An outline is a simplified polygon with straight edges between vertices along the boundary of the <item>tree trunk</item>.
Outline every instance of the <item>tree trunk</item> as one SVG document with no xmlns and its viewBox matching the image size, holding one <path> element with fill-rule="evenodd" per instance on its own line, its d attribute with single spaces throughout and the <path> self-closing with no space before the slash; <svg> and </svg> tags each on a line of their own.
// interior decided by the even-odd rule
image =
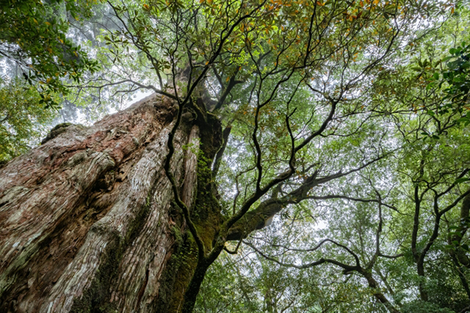
<svg viewBox="0 0 470 313">
<path fill-rule="evenodd" d="M 154 95 L 135 104 L 126 110 L 106 117 L 89 128 L 75 125 L 60 125 L 53 130 L 43 145 L 7 163 L 0 171 L 0 312 L 177 312 L 182 310 L 184 293 L 189 285 L 196 266 L 197 250 L 179 210 L 174 204 L 174 194 L 163 166 L 168 153 L 168 136 L 175 122 L 177 109 L 169 99 Z M 199 229 L 205 244 L 210 246 L 222 221 L 218 206 L 198 205 L 202 194 L 212 193 L 212 185 L 199 182 L 198 158 L 203 154 L 207 163 L 212 159 L 221 143 L 220 123 L 213 116 L 204 122 L 199 119 L 183 119 L 174 139 L 175 150 L 170 167 L 178 184 L 181 200 L 195 213 L 193 221 Z"/>
</svg>

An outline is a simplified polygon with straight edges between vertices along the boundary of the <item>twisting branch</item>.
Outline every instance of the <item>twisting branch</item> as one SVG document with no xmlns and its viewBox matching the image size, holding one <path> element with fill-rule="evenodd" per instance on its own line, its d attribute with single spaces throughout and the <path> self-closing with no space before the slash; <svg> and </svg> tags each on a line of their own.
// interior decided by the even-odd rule
<svg viewBox="0 0 470 313">
<path fill-rule="evenodd" d="M 87 85 L 86 83 L 85 87 L 77 85 L 67 85 L 67 87 L 74 88 L 86 88 L 101 89 L 106 87 L 118 85 L 128 83 L 138 86 L 140 88 L 152 90 L 156 93 L 167 97 L 171 99 L 176 100 L 176 96 L 163 90 L 159 89 L 152 85 L 145 85 L 130 79 L 124 79 L 126 80 L 122 80 L 115 82 L 111 82 L 99 85 Z"/>
<path fill-rule="evenodd" d="M 232 254 L 237 254 L 239 247 L 240 247 L 243 240 L 241 238 L 238 242 L 236 247 L 234 251 L 229 250 L 228 248 L 224 246 L 224 249 L 227 253 Z"/>
<path fill-rule="evenodd" d="M 317 196 L 311 195 L 313 196 L 308 196 L 308 199 L 319 200 L 337 199 L 341 199 L 358 202 L 367 203 L 376 203 L 380 204 L 397 212 L 399 212 L 399 211 L 395 206 L 384 203 L 376 199 L 364 199 L 341 195 L 331 195 Z"/>
<path fill-rule="evenodd" d="M 235 72 L 229 80 L 229 82 L 227 86 L 223 89 L 223 92 L 215 106 L 212 110 L 212 112 L 219 110 L 224 104 L 227 97 L 231 92 L 234 87 L 238 84 L 242 83 L 242 81 L 238 80 L 236 80 L 236 76 L 239 71 L 238 67 Z M 214 72 L 216 73 L 215 69 Z"/>
<path fill-rule="evenodd" d="M 316 261 L 300 265 L 289 263 L 282 262 L 277 259 L 267 255 L 257 248 L 251 243 L 247 241 L 242 242 L 247 245 L 253 249 L 257 253 L 266 259 L 274 262 L 282 266 L 287 267 L 299 269 L 304 269 L 314 267 L 320 265 L 324 263 L 331 263 L 337 265 L 341 267 L 347 271 L 353 271 L 358 269 L 358 265 L 352 266 L 332 259 L 322 258 Z M 331 242 L 341 247 L 346 247 L 338 243 L 329 239 L 325 239 L 318 245 L 313 249 L 317 249 L 327 242 Z M 353 255 L 357 257 L 353 252 Z M 358 261 L 358 259 L 355 260 Z"/>
<path fill-rule="evenodd" d="M 198 255 L 198 259 L 200 262 L 204 260 L 205 256 L 205 247 L 203 242 L 201 238 L 198 233 L 196 228 L 190 217 L 189 209 L 180 197 L 180 196 L 175 177 L 171 171 L 171 159 L 175 151 L 173 140 L 180 122 L 183 110 L 181 108 L 178 112 L 177 118 L 175 124 L 169 134 L 168 141 L 168 147 L 169 151 L 164 163 L 165 172 L 171 184 L 176 204 L 182 210 L 184 218 L 194 238 L 199 251 Z"/>
<path fill-rule="evenodd" d="M 313 198 L 307 194 L 312 188 L 328 182 L 348 175 L 356 172 L 386 157 L 389 154 L 385 154 L 365 163 L 359 167 L 344 173 L 340 172 L 322 177 L 318 177 L 318 171 L 316 171 L 311 175 L 305 179 L 303 183 L 297 188 L 291 191 L 282 197 L 274 196 L 262 202 L 254 209 L 246 213 L 228 230 L 226 240 L 237 240 L 241 237 L 245 237 L 251 232 L 257 229 L 261 229 L 266 225 L 266 221 L 282 210 L 282 208 L 290 204 L 297 204 L 304 200 Z"/>
<path fill-rule="evenodd" d="M 244 20 L 251 17 L 257 10 L 263 6 L 266 1 L 262 1 L 262 3 L 257 6 L 247 14 L 242 16 L 231 25 L 228 24 L 220 33 L 220 40 L 216 49 L 198 76 L 193 80 L 191 76 L 192 74 L 192 69 L 189 74 L 187 93 L 182 101 L 178 95 L 176 85 L 176 75 L 175 62 L 172 62 L 173 80 L 174 91 L 178 104 L 178 112 L 177 117 L 172 129 L 169 134 L 168 145 L 168 149 L 169 151 L 164 164 L 165 171 L 171 183 L 177 205 L 182 209 L 184 217 L 189 227 L 191 233 L 195 239 L 198 249 L 198 259 L 200 263 L 208 263 L 219 254 L 224 245 L 220 245 L 213 250 L 214 254 L 210 257 L 206 257 L 206 253 L 204 244 L 197 231 L 195 226 L 190 217 L 189 208 L 182 202 L 180 198 L 176 181 L 170 169 L 170 165 L 172 157 L 175 151 L 174 144 L 174 138 L 177 130 L 181 123 L 183 110 L 191 101 L 191 97 L 199 83 L 202 81 L 209 69 L 219 56 L 226 41 L 238 25 Z M 178 41 L 177 39 L 176 49 L 178 45 Z M 179 30 L 178 25 L 176 30 Z"/>
<path fill-rule="evenodd" d="M 316 246 L 310 249 L 304 250 L 305 251 L 312 252 L 317 250 L 325 243 L 329 242 L 347 251 L 355 260 L 355 265 L 350 265 L 334 259 L 325 258 L 321 258 L 316 261 L 300 265 L 298 265 L 291 263 L 286 263 L 279 260 L 264 253 L 250 242 L 244 241 L 243 242 L 264 258 L 285 267 L 300 269 L 304 269 L 318 266 L 325 263 L 329 263 L 341 267 L 343 270 L 343 274 L 347 275 L 353 272 L 357 272 L 367 280 L 369 286 L 373 291 L 374 297 L 378 300 L 392 313 L 400 313 L 390 302 L 379 289 L 379 284 L 373 277 L 370 270 L 361 266 L 360 264 L 359 257 L 354 252 L 344 245 L 330 239 L 324 239 Z"/>
</svg>

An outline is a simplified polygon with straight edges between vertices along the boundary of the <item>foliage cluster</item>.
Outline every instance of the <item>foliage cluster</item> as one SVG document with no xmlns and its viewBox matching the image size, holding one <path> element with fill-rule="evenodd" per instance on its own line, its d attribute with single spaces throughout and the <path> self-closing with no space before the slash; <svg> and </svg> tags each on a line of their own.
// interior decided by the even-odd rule
<svg viewBox="0 0 470 313">
<path fill-rule="evenodd" d="M 55 104 L 53 93 L 67 93 L 64 79 L 79 81 L 85 71 L 96 71 L 98 64 L 88 57 L 87 53 L 79 46 L 74 43 L 73 39 L 67 36 L 67 31 L 72 20 L 76 22 L 82 19 L 91 17 L 92 12 L 91 7 L 98 2 L 86 0 L 81 1 L 63 0 L 42 1 L 30 0 L 26 1 L 18 0 L 1 1 L 0 8 L 0 56 L 3 62 L 9 64 L 15 75 L 24 79 L 38 90 L 41 98 L 39 103 L 50 105 Z"/>
<path fill-rule="evenodd" d="M 38 144 L 41 137 L 45 137 L 48 126 L 52 121 L 56 115 L 54 111 L 45 109 L 41 104 L 41 95 L 34 87 L 24 83 L 21 79 L 13 79 L 11 80 L 0 80 L 0 162 L 4 162 L 27 151 L 33 146 Z"/>
</svg>

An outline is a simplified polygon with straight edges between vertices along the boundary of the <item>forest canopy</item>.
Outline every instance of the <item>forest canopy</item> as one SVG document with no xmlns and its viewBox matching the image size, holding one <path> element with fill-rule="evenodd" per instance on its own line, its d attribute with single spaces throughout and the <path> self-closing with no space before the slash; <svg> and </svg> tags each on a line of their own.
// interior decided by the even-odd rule
<svg viewBox="0 0 470 313">
<path fill-rule="evenodd" d="M 3 70 L 0 85 L 0 163 L 26 152 L 44 127 L 49 127 L 61 103 L 85 106 L 97 119 L 148 94 L 174 102 L 176 115 L 162 163 L 171 186 L 178 217 L 175 224 L 183 229 L 196 265 L 194 272 L 203 274 L 192 279 L 181 306 L 185 312 L 423 312 L 470 313 L 470 214 L 470 62 L 469 5 L 468 1 L 408 0 L 213 0 L 7 1 L 0 5 L 0 54 Z M 201 128 L 201 150 L 197 154 L 198 182 L 198 202 L 194 207 L 186 204 L 177 172 L 170 163 L 178 156 L 177 130 L 193 122 L 220 127 L 220 147 L 211 146 L 202 138 L 219 130 Z M 205 217 L 199 206 L 217 208 L 216 218 Z M 184 145 L 180 150 L 192 152 L 200 143 Z M 208 238 L 204 230 L 214 225 L 214 238 Z"/>
</svg>

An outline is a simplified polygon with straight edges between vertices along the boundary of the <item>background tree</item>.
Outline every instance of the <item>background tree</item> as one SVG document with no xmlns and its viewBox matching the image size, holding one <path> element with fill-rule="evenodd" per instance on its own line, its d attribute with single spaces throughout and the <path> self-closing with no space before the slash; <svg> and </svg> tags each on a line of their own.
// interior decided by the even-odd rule
<svg viewBox="0 0 470 313">
<path fill-rule="evenodd" d="M 44 128 L 52 121 L 69 89 L 65 86 L 71 81 L 79 82 L 83 75 L 97 70 L 98 64 L 87 56 L 87 52 L 78 44 L 79 38 L 68 31 L 71 24 L 79 23 L 93 16 L 92 6 L 99 3 L 95 1 L 7 1 L 0 3 L 0 61 L 2 62 L 0 88 L 1 86 L 2 104 L 0 108 L 0 126 L 2 137 L 0 141 L 0 161 L 4 162 L 21 153 L 25 152 L 31 146 L 38 143 L 45 134 Z"/>
<path fill-rule="evenodd" d="M 0 28 L 1 32 L 0 39 L 0 57 L 13 66 L 14 76 L 24 77 L 29 83 L 34 85 L 42 94 L 42 102 L 51 103 L 52 99 L 50 93 L 55 92 L 65 93 L 63 77 L 78 81 L 84 72 L 88 70 L 96 70 L 96 63 L 89 59 L 85 51 L 73 43 L 71 39 L 66 37 L 70 19 L 82 19 L 92 16 L 91 5 L 98 2 L 80 1 L 49 1 L 45 3 L 36 1 L 21 1 L 9 0 L 1 2 L 0 11 Z"/>
<path fill-rule="evenodd" d="M 318 267 L 323 271 L 318 277 L 322 284 L 336 283 L 343 274 L 344 280 L 353 286 L 348 293 L 360 299 L 355 290 L 367 290 L 365 298 L 390 301 L 386 306 L 371 307 L 367 301 L 347 307 L 342 304 L 342 289 L 323 290 L 334 299 L 331 306 L 322 306 L 323 294 L 311 303 L 311 308 L 318 311 L 332 309 L 341 312 L 388 311 L 419 312 L 466 312 L 469 304 L 466 262 L 466 245 L 459 243 L 467 231 L 466 204 L 461 201 L 468 193 L 468 149 L 465 110 L 442 109 L 449 101 L 447 85 L 432 84 L 434 73 L 442 71 L 438 64 L 445 65 L 449 43 L 449 32 L 458 43 L 459 23 L 463 27 L 467 25 L 465 17 L 450 21 L 438 31 L 430 32 L 419 40 L 407 45 L 416 57 L 407 64 L 389 64 L 382 68 L 367 96 L 362 99 L 373 113 L 371 125 L 361 124 L 362 139 L 349 141 L 367 147 L 374 146 L 363 138 L 369 138 L 399 148 L 396 152 L 343 182 L 335 180 L 328 188 L 315 188 L 310 195 L 311 203 L 285 209 L 277 225 L 262 235 L 254 235 L 247 243 L 252 247 L 242 251 L 247 256 L 254 252 L 300 276 Z M 339 160 L 331 146 L 324 145 L 322 159 L 334 156 L 330 163 Z M 264 298 L 254 291 L 247 297 L 252 301 Z M 277 273 L 275 269 L 262 267 L 262 272 Z M 316 221 L 322 221 L 318 227 L 305 226 Z M 457 253 L 461 253 L 462 265 L 455 261 Z M 381 131 L 394 135 L 376 138 Z M 242 297 L 237 302 L 240 306 L 249 301 Z M 206 283 L 214 289 L 217 279 Z M 221 298 L 219 306 L 232 301 Z M 249 272 L 242 267 L 240 271 L 250 277 Z M 347 152 L 346 144 L 336 141 Z M 309 291 L 314 292 L 315 288 L 308 286 Z"/>
<path fill-rule="evenodd" d="M 13 80 L 0 81 L 0 101 L 2 105 L 0 109 L 0 163 L 4 163 L 14 157 L 26 152 L 30 149 L 32 144 L 38 144 L 38 142 L 34 143 L 35 138 L 43 137 L 47 132 L 47 124 L 51 122 L 54 117 L 54 113 L 50 110 L 46 110 L 38 104 L 41 99 L 40 95 L 33 87 L 26 84 L 20 80 L 13 79 Z"/>
</svg>

